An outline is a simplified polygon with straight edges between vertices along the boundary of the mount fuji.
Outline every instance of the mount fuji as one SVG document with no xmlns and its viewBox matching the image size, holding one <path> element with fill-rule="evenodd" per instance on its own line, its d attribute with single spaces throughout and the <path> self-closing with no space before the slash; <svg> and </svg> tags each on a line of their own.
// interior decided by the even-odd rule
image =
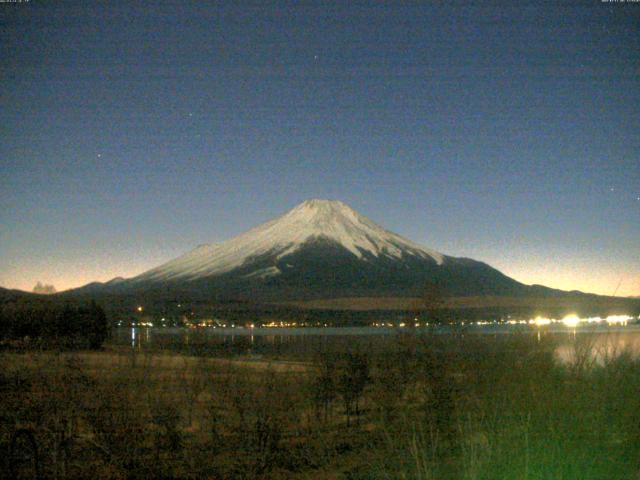
<svg viewBox="0 0 640 480">
<path fill-rule="evenodd" d="M 340 201 L 315 199 L 305 201 L 285 214 L 222 243 L 201 245 L 188 253 L 133 278 L 91 287 L 92 291 L 102 291 L 106 293 L 134 293 L 151 292 L 212 300 L 237 299 L 252 301 L 273 301 L 352 297 L 408 297 L 421 296 L 427 284 L 436 284 L 445 294 L 453 296 L 502 295 L 530 295 L 530 289 L 544 289 L 523 285 L 484 263 L 465 258 L 455 258 L 424 247 L 387 230 Z"/>
<path fill-rule="evenodd" d="M 244 276 L 262 278 L 279 275 L 295 265 L 282 261 L 314 244 L 323 244 L 346 251 L 354 260 L 371 261 L 383 257 L 400 261 L 404 257 L 414 257 L 441 265 L 444 259 L 442 254 L 426 249 L 384 229 L 340 201 L 307 200 L 287 213 L 228 241 L 220 244 L 202 245 L 189 253 L 136 277 L 136 281 L 155 281 L 192 280 L 220 275 L 243 267 Z M 245 270 L 252 265 L 258 267 Z"/>
</svg>

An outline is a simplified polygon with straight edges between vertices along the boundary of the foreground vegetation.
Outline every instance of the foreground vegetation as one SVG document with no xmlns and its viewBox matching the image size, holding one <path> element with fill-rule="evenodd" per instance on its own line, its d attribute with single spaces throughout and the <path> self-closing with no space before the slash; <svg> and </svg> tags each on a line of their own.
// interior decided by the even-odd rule
<svg viewBox="0 0 640 480">
<path fill-rule="evenodd" d="M 100 348 L 109 335 L 109 324 L 104 310 L 94 302 L 82 305 L 73 305 L 69 303 L 57 304 L 50 302 L 22 303 L 0 302 L 0 347 L 13 346 L 19 346 L 29 348 L 62 348 L 66 349 L 87 348 L 95 349 Z"/>
<path fill-rule="evenodd" d="M 640 470 L 640 363 L 623 351 L 593 361 L 589 336 L 576 338 L 572 363 L 558 364 L 552 340 L 525 335 L 477 336 L 468 335 L 416 336 L 409 333 L 392 338 L 382 349 L 363 348 L 363 342 L 329 342 L 295 362 L 237 357 L 222 359 L 206 355 L 171 354 L 110 347 L 101 352 L 0 352 L 0 451 L 2 478 L 185 478 L 509 479 L 633 479 Z"/>
</svg>

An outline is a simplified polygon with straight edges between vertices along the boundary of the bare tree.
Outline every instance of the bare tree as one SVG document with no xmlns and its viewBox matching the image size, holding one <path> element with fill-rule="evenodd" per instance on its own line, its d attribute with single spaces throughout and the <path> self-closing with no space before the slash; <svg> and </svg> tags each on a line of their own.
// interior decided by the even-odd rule
<svg viewBox="0 0 640 480">
<path fill-rule="evenodd" d="M 359 400 L 363 393 L 365 388 L 371 381 L 369 373 L 369 359 L 367 355 L 362 354 L 348 353 L 342 363 L 338 380 L 338 390 L 343 400 L 347 417 L 347 424 L 349 427 L 351 415 L 355 412 L 358 422 L 360 413 L 359 406 Z"/>
<path fill-rule="evenodd" d="M 445 320 L 444 310 L 445 304 L 445 295 L 444 290 L 438 281 L 432 281 L 425 285 L 421 299 L 422 315 L 426 321 L 432 324 L 442 324 Z"/>
<path fill-rule="evenodd" d="M 323 418 L 324 422 L 327 422 L 331 404 L 337 395 L 336 387 L 336 363 L 335 359 L 332 355 L 325 353 L 320 356 L 319 359 L 315 378 L 313 380 L 313 397 L 318 413 L 322 410 Z"/>
</svg>

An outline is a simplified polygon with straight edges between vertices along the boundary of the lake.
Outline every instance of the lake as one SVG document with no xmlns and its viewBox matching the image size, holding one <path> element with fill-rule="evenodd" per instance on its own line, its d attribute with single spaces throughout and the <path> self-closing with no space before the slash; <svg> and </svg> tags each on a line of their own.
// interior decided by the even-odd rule
<svg viewBox="0 0 640 480">
<path fill-rule="evenodd" d="M 271 328 L 155 328 L 149 327 L 119 328 L 114 331 L 112 343 L 121 346 L 127 345 L 140 350 L 164 350 L 223 356 L 237 355 L 305 357 L 316 351 L 354 349 L 365 351 L 376 351 L 386 348 L 403 336 L 412 335 L 428 340 L 429 335 L 452 335 L 452 330 L 448 327 L 398 328 L 380 327 Z M 474 325 L 467 325 L 458 329 L 458 334 L 483 337 L 490 341 L 500 341 L 501 337 L 513 335 L 530 335 L 538 341 L 553 341 L 556 355 L 562 362 L 570 362 L 577 352 L 589 351 L 594 358 L 600 361 L 627 351 L 634 356 L 640 355 L 640 324 L 633 321 L 629 323 L 584 323 L 572 326 L 561 323 L 538 325 L 529 323 Z"/>
</svg>

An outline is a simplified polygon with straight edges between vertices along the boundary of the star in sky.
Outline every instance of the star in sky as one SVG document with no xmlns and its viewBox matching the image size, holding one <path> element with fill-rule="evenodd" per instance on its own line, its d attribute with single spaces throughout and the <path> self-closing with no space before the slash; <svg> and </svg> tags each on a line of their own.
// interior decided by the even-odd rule
<svg viewBox="0 0 640 480">
<path fill-rule="evenodd" d="M 527 9 L 485 1 L 464 8 L 418 2 L 342 2 L 339 8 L 317 8 L 300 1 L 291 10 L 261 5 L 259 15 L 248 14 L 243 2 L 182 2 L 172 12 L 176 25 L 166 23 L 166 11 L 150 0 L 114 5 L 108 2 L 70 2 L 62 11 L 51 1 L 29 10 L 29 22 L 19 15 L 0 16 L 9 33 L 0 44 L 0 70 L 12 81 L 0 112 L 3 134 L 0 148 L 2 241 L 0 245 L 0 285 L 30 290 L 39 278 L 64 289 L 93 281 L 138 274 L 201 243 L 227 239 L 310 198 L 337 198 L 418 243 L 455 255 L 482 260 L 522 282 L 609 294 L 623 272 L 626 276 L 618 295 L 640 295 L 637 283 L 640 200 L 636 137 L 640 124 L 640 78 L 635 74 L 640 54 L 636 14 L 612 4 L 601 8 L 593 2 L 530 5 Z M 74 48 L 51 48 L 65 44 L 73 36 Z M 125 20 L 128 28 L 119 28 L 114 19 Z M 23 125 L 36 126 L 27 134 Z"/>
</svg>

